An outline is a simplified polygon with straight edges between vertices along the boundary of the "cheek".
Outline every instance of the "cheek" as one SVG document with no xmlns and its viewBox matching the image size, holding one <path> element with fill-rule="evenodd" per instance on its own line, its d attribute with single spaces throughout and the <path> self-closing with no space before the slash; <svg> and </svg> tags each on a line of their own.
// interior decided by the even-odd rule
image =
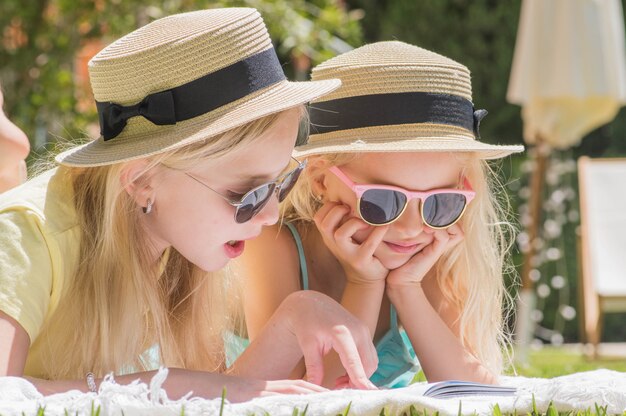
<svg viewBox="0 0 626 416">
<path fill-rule="evenodd" d="M 333 202 L 339 202 L 350 207 L 352 211 L 350 215 L 352 216 L 359 217 L 357 210 L 357 198 L 355 194 L 350 189 L 345 189 L 329 188 L 326 195 L 326 200 Z"/>
<path fill-rule="evenodd" d="M 169 206 L 170 211 L 159 216 L 159 228 L 164 239 L 185 257 L 199 266 L 198 262 L 205 262 L 207 256 L 214 256 L 216 251 L 222 250 L 222 245 L 230 239 L 236 239 L 238 225 L 234 221 L 234 210 L 224 204 L 179 204 Z"/>
</svg>

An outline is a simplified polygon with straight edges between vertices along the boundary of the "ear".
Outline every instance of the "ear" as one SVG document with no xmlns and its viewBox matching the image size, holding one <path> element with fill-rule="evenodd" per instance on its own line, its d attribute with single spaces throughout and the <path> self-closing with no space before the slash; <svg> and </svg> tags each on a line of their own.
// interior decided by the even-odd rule
<svg viewBox="0 0 626 416">
<path fill-rule="evenodd" d="M 135 202 L 138 206 L 145 207 L 148 205 L 148 200 L 154 202 L 155 199 L 154 190 L 152 183 L 154 179 L 154 175 L 148 171 L 148 161 L 144 159 L 129 162 L 121 169 L 120 180 L 121 185 L 128 194 Z"/>
<path fill-rule="evenodd" d="M 306 172 L 314 195 L 323 195 L 327 189 L 327 184 L 328 168 L 330 167 L 330 163 L 325 159 L 321 157 L 316 157 L 314 156 L 308 159 Z"/>
</svg>

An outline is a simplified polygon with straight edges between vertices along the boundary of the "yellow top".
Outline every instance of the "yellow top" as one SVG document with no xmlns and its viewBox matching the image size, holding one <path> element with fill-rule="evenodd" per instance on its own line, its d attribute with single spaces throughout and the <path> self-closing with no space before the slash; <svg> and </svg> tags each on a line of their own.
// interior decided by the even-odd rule
<svg viewBox="0 0 626 416">
<path fill-rule="evenodd" d="M 56 310 L 64 290 L 73 276 L 77 265 L 80 235 L 75 211 L 72 199 L 73 194 L 70 179 L 65 175 L 67 171 L 62 168 L 48 171 L 20 186 L 0 195 L 0 310 L 15 319 L 28 333 L 31 343 L 24 374 L 35 377 L 43 375 L 43 366 L 41 350 L 45 342 L 39 335 L 43 326 Z"/>
</svg>

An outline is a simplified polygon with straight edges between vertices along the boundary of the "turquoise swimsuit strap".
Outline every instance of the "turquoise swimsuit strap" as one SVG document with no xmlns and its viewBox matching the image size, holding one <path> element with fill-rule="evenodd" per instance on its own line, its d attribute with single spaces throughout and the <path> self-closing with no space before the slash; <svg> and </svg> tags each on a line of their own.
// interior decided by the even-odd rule
<svg viewBox="0 0 626 416">
<path fill-rule="evenodd" d="M 301 281 L 303 290 L 309 290 L 308 278 L 308 274 L 305 254 L 302 242 L 300 235 L 295 226 L 291 223 L 284 223 L 290 231 L 293 236 L 297 249 L 299 258 L 300 272 Z M 397 331 L 398 327 L 397 316 L 397 312 L 392 304 L 390 307 L 390 329 Z"/>
<path fill-rule="evenodd" d="M 393 330 L 397 331 L 398 329 L 397 313 L 395 308 L 392 303 L 390 306 L 390 329 Z"/>
<path fill-rule="evenodd" d="M 296 228 L 293 224 L 289 223 L 284 223 L 288 228 L 292 234 L 295 241 L 299 256 L 300 272 L 301 281 L 303 290 L 308 290 L 309 286 L 308 281 L 308 274 L 306 260 L 303 246 L 301 238 Z"/>
</svg>

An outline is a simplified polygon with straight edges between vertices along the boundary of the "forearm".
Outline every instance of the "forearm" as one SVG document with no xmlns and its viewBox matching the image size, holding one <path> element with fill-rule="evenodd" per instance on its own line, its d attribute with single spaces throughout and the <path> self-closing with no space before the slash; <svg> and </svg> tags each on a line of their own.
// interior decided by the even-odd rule
<svg viewBox="0 0 626 416">
<path fill-rule="evenodd" d="M 10 165 L 0 165 L 0 192 L 10 189 L 19 185 L 26 181 L 27 177 L 26 166 L 25 162 L 22 160 L 17 162 Z"/>
<path fill-rule="evenodd" d="M 379 313 L 386 284 L 382 281 L 369 284 L 358 284 L 347 281 L 341 301 L 341 305 L 367 326 L 372 337 L 375 332 L 378 320 Z M 345 374 L 345 370 L 342 365 L 338 355 L 334 352 L 330 352 L 324 359 L 325 374 L 323 386 L 330 388 L 334 387 L 336 379 Z"/>
<path fill-rule="evenodd" d="M 263 382 L 256 380 L 244 380 L 239 378 L 218 373 L 212 373 L 170 368 L 167 377 L 162 386 L 170 399 L 179 399 L 191 391 L 197 396 L 207 398 L 216 398 L 221 396 L 224 389 L 226 389 L 227 397 L 231 400 L 240 400 L 246 398 L 240 394 L 247 389 L 242 389 L 242 383 L 258 384 L 257 389 L 262 387 Z M 48 380 L 28 378 L 42 394 L 47 395 L 65 392 L 71 390 L 78 390 L 84 392 L 89 392 L 86 379 L 72 380 Z M 139 373 L 115 376 L 115 383 L 122 385 L 129 384 L 135 380 L 139 380 L 149 385 L 156 371 L 148 371 Z M 103 379 L 98 377 L 95 382 L 98 389 Z"/>
<path fill-rule="evenodd" d="M 341 305 L 350 312 L 368 327 L 372 336 L 374 335 L 378 321 L 379 314 L 382 301 L 385 290 L 385 280 L 365 284 L 348 282 L 347 281 L 341 301 Z"/>
<path fill-rule="evenodd" d="M 496 383 L 496 377 L 490 372 L 464 347 L 459 339 L 446 324 L 430 303 L 420 284 L 413 284 L 396 287 L 388 286 L 387 291 L 389 298 L 395 307 L 419 359 L 427 379 L 431 382 L 454 379 L 487 383 Z"/>
<path fill-rule="evenodd" d="M 229 374 L 266 380 L 287 379 L 303 356 L 295 334 L 288 327 L 280 316 L 289 316 L 281 311 L 281 306 L 254 339 L 249 346 L 228 370 Z"/>
</svg>

